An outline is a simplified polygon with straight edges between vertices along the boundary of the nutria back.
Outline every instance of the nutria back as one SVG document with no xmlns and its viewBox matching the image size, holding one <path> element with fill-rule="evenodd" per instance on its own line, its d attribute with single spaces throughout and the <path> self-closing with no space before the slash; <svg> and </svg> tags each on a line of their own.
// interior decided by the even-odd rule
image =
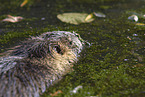
<svg viewBox="0 0 145 97">
<path fill-rule="evenodd" d="M 26 41 L 25 40 L 22 44 L 15 47 L 11 50 L 6 52 L 6 53 L 7 54 L 2 57 L 0 57 L 0 97 L 39 97 L 46 89 L 47 88 L 64 75 L 71 70 L 72 64 L 77 61 L 78 54 L 81 52 L 84 43 L 83 40 L 77 33 L 73 32 L 74 33 L 63 31 L 55 31 L 51 32 L 47 32 L 37 37 L 32 37 Z"/>
</svg>

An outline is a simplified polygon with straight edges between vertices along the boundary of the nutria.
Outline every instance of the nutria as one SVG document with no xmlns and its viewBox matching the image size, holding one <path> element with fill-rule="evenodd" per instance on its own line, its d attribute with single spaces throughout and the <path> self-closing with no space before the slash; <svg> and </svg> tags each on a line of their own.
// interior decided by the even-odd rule
<svg viewBox="0 0 145 97">
<path fill-rule="evenodd" d="M 13 49 L 6 52 L 7 55 L 0 57 L 0 97 L 39 97 L 46 89 L 48 87 L 53 84 L 53 83 L 59 79 L 69 71 L 71 70 L 72 64 L 73 63 L 77 61 L 78 54 L 80 53 L 83 47 L 84 42 L 83 40 L 77 33 L 73 32 L 74 33 L 63 31 L 55 31 L 51 32 L 47 32 L 37 37 L 32 37 L 26 41 L 22 42 L 22 45 L 17 46 L 13 48 Z"/>
</svg>

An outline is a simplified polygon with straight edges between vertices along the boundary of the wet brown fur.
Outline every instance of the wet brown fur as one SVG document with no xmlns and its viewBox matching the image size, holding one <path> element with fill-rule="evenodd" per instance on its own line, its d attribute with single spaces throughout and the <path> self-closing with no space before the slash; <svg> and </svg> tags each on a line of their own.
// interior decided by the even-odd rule
<svg viewBox="0 0 145 97">
<path fill-rule="evenodd" d="M 81 43 L 77 37 L 72 35 L 69 34 L 71 33 L 59 32 L 59 31 L 54 33 L 52 32 L 48 32 L 38 37 L 33 37 L 30 39 L 22 43 L 22 45 L 14 47 L 14 49 L 10 51 L 7 51 L 8 55 L 4 56 L 0 58 L 0 97 L 38 97 L 44 92 L 45 92 L 46 88 L 53 84 L 53 83 L 59 79 L 69 71 L 71 70 L 72 64 L 73 63 L 77 61 L 77 57 L 79 52 L 81 51 L 82 47 Z M 73 36 L 76 39 L 72 40 Z M 81 44 L 77 44 L 77 41 L 79 42 Z M 59 35 L 57 33 L 63 33 Z M 78 39 L 76 42 L 75 40 Z"/>
</svg>

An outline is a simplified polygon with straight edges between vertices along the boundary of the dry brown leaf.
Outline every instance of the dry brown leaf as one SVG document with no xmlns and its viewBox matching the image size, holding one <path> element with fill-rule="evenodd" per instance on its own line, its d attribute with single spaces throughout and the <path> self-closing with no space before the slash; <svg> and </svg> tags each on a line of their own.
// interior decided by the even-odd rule
<svg viewBox="0 0 145 97">
<path fill-rule="evenodd" d="M 52 97 L 56 96 L 60 93 L 63 93 L 61 92 L 63 91 L 59 90 L 54 93 L 50 93 L 50 94 Z"/>
<path fill-rule="evenodd" d="M 24 18 L 20 16 L 15 16 L 7 15 L 7 18 L 6 18 L 1 21 L 12 22 L 13 23 L 18 22 Z"/>
<path fill-rule="evenodd" d="M 25 0 L 21 3 L 20 7 L 22 7 L 26 5 L 28 1 L 29 0 Z"/>
</svg>

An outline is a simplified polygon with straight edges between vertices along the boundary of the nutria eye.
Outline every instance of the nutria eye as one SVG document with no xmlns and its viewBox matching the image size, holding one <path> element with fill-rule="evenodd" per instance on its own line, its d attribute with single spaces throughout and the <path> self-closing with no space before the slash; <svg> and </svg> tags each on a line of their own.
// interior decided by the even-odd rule
<svg viewBox="0 0 145 97">
<path fill-rule="evenodd" d="M 49 37 L 48 33 L 47 35 L 46 33 L 45 37 Z"/>
<path fill-rule="evenodd" d="M 70 41 L 69 44 L 72 45 L 72 41 Z"/>
<path fill-rule="evenodd" d="M 58 52 L 56 53 L 63 54 L 62 51 L 59 46 L 55 46 L 55 50 Z"/>
</svg>

